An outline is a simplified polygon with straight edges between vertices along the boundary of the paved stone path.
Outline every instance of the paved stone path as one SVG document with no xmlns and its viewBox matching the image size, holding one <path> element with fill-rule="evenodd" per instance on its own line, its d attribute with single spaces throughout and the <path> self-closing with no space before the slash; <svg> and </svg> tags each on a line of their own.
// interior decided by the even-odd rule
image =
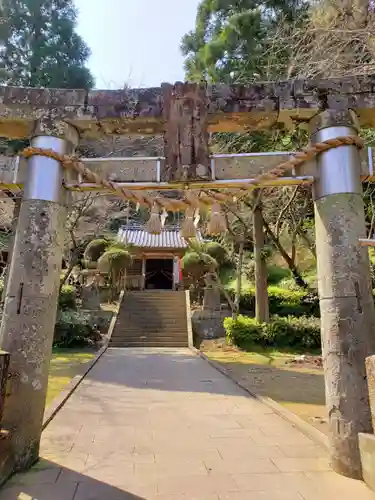
<svg viewBox="0 0 375 500">
<path fill-rule="evenodd" d="M 44 432 L 41 453 L 43 460 L 30 472 L 14 477 L 0 493 L 0 500 L 245 500 L 323 500 L 335 498 L 342 500 L 375 500 L 375 496 L 363 483 L 343 478 L 330 471 L 324 450 L 266 406 L 250 397 L 223 375 L 188 350 L 131 350 L 109 349 Z"/>
</svg>

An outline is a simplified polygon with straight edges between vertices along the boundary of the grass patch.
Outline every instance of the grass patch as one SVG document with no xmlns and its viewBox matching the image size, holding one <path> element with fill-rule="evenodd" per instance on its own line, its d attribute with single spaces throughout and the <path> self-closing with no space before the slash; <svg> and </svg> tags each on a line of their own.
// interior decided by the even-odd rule
<svg viewBox="0 0 375 500">
<path fill-rule="evenodd" d="M 84 365 L 94 358 L 96 352 L 92 350 L 78 350 L 54 348 L 50 365 L 49 376 L 46 405 L 48 406 L 58 395 L 70 381 L 75 376 L 81 373 L 84 369 Z"/>
<path fill-rule="evenodd" d="M 226 346 L 224 342 L 212 342 L 204 341 L 200 349 L 211 359 L 223 365 L 233 378 L 243 384 L 253 393 L 271 398 L 323 432 L 328 433 L 325 404 L 324 377 L 322 368 L 301 365 L 292 363 L 292 359 L 302 351 L 288 349 L 283 350 L 268 348 L 256 348 L 250 352 L 245 352 L 230 346 Z M 308 354 L 317 355 L 316 350 Z"/>
</svg>

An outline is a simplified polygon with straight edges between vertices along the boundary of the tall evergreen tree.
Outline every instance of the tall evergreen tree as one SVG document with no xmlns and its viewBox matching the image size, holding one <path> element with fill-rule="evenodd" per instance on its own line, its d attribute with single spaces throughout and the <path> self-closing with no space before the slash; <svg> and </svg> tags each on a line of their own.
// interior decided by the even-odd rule
<svg viewBox="0 0 375 500">
<path fill-rule="evenodd" d="M 76 25 L 77 13 L 72 0 L 1 0 L 0 5 L 0 18 L 2 22 L 0 26 L 0 38 L 2 42 L 2 49 L 0 55 L 0 62 L 2 70 L 0 74 L 0 82 L 9 85 L 52 88 L 67 88 L 88 89 L 93 86 L 93 77 L 85 64 L 90 54 L 90 50 L 75 30 Z"/>
<path fill-rule="evenodd" d="M 306 14 L 309 3 L 305 0 L 203 0 L 199 3 L 195 29 L 187 34 L 182 41 L 182 51 L 186 58 L 186 72 L 189 80 L 206 80 L 238 83 L 277 77 L 281 71 L 288 55 L 279 47 L 276 55 L 274 50 L 275 42 L 273 36 L 278 23 L 292 23 Z"/>
</svg>

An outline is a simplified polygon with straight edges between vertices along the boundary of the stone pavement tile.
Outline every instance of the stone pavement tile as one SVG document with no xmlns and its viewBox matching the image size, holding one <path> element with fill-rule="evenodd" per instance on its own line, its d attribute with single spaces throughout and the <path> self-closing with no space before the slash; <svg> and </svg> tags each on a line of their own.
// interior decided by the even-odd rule
<svg viewBox="0 0 375 500">
<path fill-rule="evenodd" d="M 109 466 L 115 462 L 124 464 L 125 466 L 130 464 L 132 465 L 137 464 L 150 464 L 155 463 L 155 454 L 147 454 L 129 453 L 125 450 L 119 450 L 114 453 L 105 454 L 89 455 L 85 464 L 86 468 L 89 467 L 98 467 Z"/>
<path fill-rule="evenodd" d="M 279 435 L 269 436 L 271 435 L 264 434 L 264 436 L 258 435 L 260 436 L 253 435 L 252 439 L 257 444 L 265 446 L 270 445 L 275 445 L 279 446 L 284 445 L 292 445 L 301 446 L 314 444 L 312 440 L 300 432 L 294 431 L 295 432 L 290 432 Z"/>
<path fill-rule="evenodd" d="M 183 494 L 185 493 L 179 493 L 181 494 L 162 495 L 158 495 L 154 498 L 151 499 L 153 500 L 219 500 L 219 496 L 215 493 L 192 493 L 188 495 Z"/>
<path fill-rule="evenodd" d="M 79 484 L 74 500 L 145 500 L 152 497 L 144 497 L 129 491 L 123 488 L 115 487 L 111 485 L 93 481 Z"/>
<path fill-rule="evenodd" d="M 329 471 L 330 469 L 328 457 L 308 458 L 303 457 L 295 458 L 290 458 L 287 457 L 283 458 L 273 458 L 272 460 L 278 469 L 282 472 L 295 472 L 318 471 Z"/>
<path fill-rule="evenodd" d="M 146 444 L 136 442 L 133 450 L 132 453 L 139 455 L 155 455 L 155 450 L 152 442 L 149 442 Z"/>
<path fill-rule="evenodd" d="M 292 434 L 300 433 L 300 431 L 295 427 L 287 422 L 281 420 L 281 422 L 277 423 L 269 423 L 263 422 L 263 418 L 262 420 L 257 422 L 258 429 L 263 433 L 269 436 L 276 436 L 283 435 L 291 433 Z"/>
<path fill-rule="evenodd" d="M 43 466 L 39 463 L 27 472 L 23 473 L 19 473 L 13 476 L 6 484 L 8 487 L 13 486 L 34 485 L 47 484 L 51 484 L 55 483 L 61 472 L 61 467 L 51 464 L 47 463 Z"/>
<path fill-rule="evenodd" d="M 81 453 L 86 452 L 91 455 L 112 453 L 116 451 L 120 446 L 123 451 L 132 452 L 134 451 L 135 444 L 131 441 L 127 442 L 119 442 L 113 437 L 104 442 L 87 442 L 86 444 L 82 442 L 78 443 L 74 443 L 71 449 L 71 453 Z"/>
<path fill-rule="evenodd" d="M 78 485 L 77 483 L 65 484 L 44 484 L 29 486 L 24 485 L 9 487 L 3 487 L 0 491 L 0 500 L 69 500 L 73 500 Z"/>
<path fill-rule="evenodd" d="M 158 491 L 159 495 L 184 494 L 189 499 L 199 494 L 204 498 L 207 495 L 216 493 L 216 494 L 234 491 L 238 491 L 237 485 L 234 481 L 233 476 L 229 474 L 215 474 L 214 473 L 207 475 L 191 475 L 183 477 L 175 476 L 163 476 L 158 479 Z"/>
<path fill-rule="evenodd" d="M 241 428 L 240 424 L 232 417 L 227 415 L 219 416 L 211 416 L 203 417 L 201 416 L 193 421 L 191 425 L 193 428 L 203 430 L 207 432 L 210 431 L 236 431 L 243 432 L 244 428 Z"/>
<path fill-rule="evenodd" d="M 275 465 L 269 458 L 261 458 L 251 455 L 250 455 L 236 459 L 229 459 L 208 460 L 204 462 L 207 470 L 212 471 L 214 473 L 224 473 L 226 472 L 232 474 L 239 473 L 279 473 L 279 469 Z"/>
<path fill-rule="evenodd" d="M 221 459 L 221 456 L 216 449 L 204 449 L 200 450 L 198 456 L 196 451 L 184 453 L 179 453 L 177 454 L 168 450 L 161 450 L 155 453 L 155 462 L 163 464 L 172 462 L 185 464 L 184 463 L 196 460 L 197 458 L 204 463 L 207 460 L 214 460 Z"/>
<path fill-rule="evenodd" d="M 217 449 L 220 456 L 224 459 L 232 460 L 241 459 L 246 460 L 249 456 L 261 458 L 269 458 L 286 457 L 278 446 L 274 445 L 267 446 L 236 440 L 229 440 L 229 443 L 225 440 L 221 440 L 215 444 L 217 444 Z"/>
<path fill-rule="evenodd" d="M 232 474 L 237 487 L 238 491 L 244 491 L 251 492 L 260 491 L 262 492 L 287 491 L 292 494 L 299 493 L 301 488 L 308 485 L 308 478 L 302 473 L 297 472 L 293 473 L 261 474 Z"/>
<path fill-rule="evenodd" d="M 236 407 L 232 408 L 231 415 L 240 416 L 248 416 L 257 417 L 264 416 L 270 414 L 274 414 L 273 410 L 265 405 L 256 401 L 251 404 L 241 404 Z M 246 397 L 250 401 L 249 397 L 244 392 L 244 400 Z"/>
<path fill-rule="evenodd" d="M 255 428 L 249 429 L 244 428 L 226 429 L 211 428 L 207 429 L 209 437 L 216 438 L 220 438 L 243 439 L 250 439 L 255 435 L 258 439 L 262 439 L 264 437 L 264 433 L 259 429 Z"/>
<path fill-rule="evenodd" d="M 258 428 L 259 421 L 257 420 L 251 419 L 251 415 L 236 415 L 232 417 L 237 421 L 241 428 L 250 429 Z"/>
<path fill-rule="evenodd" d="M 292 493 L 288 491 L 282 490 L 280 491 L 256 491 L 248 492 L 250 491 L 233 492 L 221 495 L 219 495 L 219 500 L 304 500 L 302 496 L 298 493 Z"/>
<path fill-rule="evenodd" d="M 55 459 L 54 463 L 58 464 L 59 466 L 67 468 L 80 472 L 84 470 L 86 466 L 88 458 L 88 453 L 83 453 L 77 454 L 69 453 L 69 454 L 58 457 Z"/>
<path fill-rule="evenodd" d="M 314 500 L 318 498 L 321 500 L 330 500 L 334 499 L 345 500 L 375 500 L 375 492 L 371 491 L 363 482 L 350 479 L 340 475 L 332 471 L 327 472 L 305 472 L 306 481 L 300 487 L 300 492 L 304 499 L 305 500 Z"/>
<path fill-rule="evenodd" d="M 97 481 L 111 484 L 115 486 L 122 484 L 128 479 L 133 479 L 134 475 L 134 464 L 114 462 L 110 463 L 94 465 L 88 464 L 84 469 L 79 472 L 73 469 L 63 468 L 57 480 L 58 483 L 67 483 L 76 482 L 83 483 L 90 482 L 93 480 L 97 480 Z"/>
<path fill-rule="evenodd" d="M 167 433 L 165 436 L 155 437 L 153 444 L 153 449 L 156 454 L 166 453 L 167 454 L 175 453 L 176 455 L 183 454 L 192 454 L 201 452 L 203 450 L 216 450 L 217 448 L 214 442 L 208 439 L 197 441 L 191 439 L 189 435 L 186 434 L 179 439 L 168 439 Z"/>
<path fill-rule="evenodd" d="M 184 461 L 176 461 L 172 459 L 168 462 L 167 461 L 150 464 L 135 464 L 134 469 L 135 477 L 141 481 L 143 477 L 147 476 L 149 477 L 171 476 L 176 476 L 180 477 L 189 476 L 207 475 L 207 469 L 204 463 L 196 456 L 196 460 Z"/>
<path fill-rule="evenodd" d="M 279 448 L 283 454 L 287 457 L 294 458 L 300 458 L 304 457 L 308 458 L 321 457 L 327 457 L 327 452 L 322 446 L 312 444 L 312 445 L 297 446 L 285 445 L 279 445 Z"/>
</svg>

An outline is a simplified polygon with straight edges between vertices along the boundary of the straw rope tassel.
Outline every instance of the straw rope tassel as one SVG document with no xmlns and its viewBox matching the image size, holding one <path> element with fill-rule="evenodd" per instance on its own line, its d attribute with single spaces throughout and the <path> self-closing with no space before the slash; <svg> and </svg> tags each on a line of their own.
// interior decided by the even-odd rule
<svg viewBox="0 0 375 500">
<path fill-rule="evenodd" d="M 146 228 L 148 233 L 157 235 L 161 233 L 162 231 L 162 223 L 160 215 L 160 211 L 159 207 L 157 203 L 154 203 L 151 209 L 150 219 L 149 220 Z"/>
<path fill-rule="evenodd" d="M 211 235 L 215 235 L 223 233 L 227 231 L 227 227 L 226 220 L 221 210 L 220 204 L 215 204 L 212 206 L 210 218 L 207 227 L 207 233 Z"/>
<path fill-rule="evenodd" d="M 196 227 L 194 221 L 195 208 L 193 207 L 188 207 L 185 212 L 185 218 L 180 231 L 181 236 L 186 239 L 191 238 L 195 238 L 197 234 Z"/>
</svg>

